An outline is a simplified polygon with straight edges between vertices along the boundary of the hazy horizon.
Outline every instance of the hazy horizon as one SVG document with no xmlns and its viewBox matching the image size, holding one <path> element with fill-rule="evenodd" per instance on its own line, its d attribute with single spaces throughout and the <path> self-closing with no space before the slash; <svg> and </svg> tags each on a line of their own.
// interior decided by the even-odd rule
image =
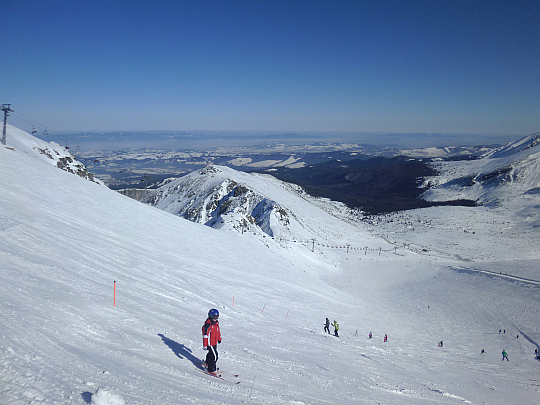
<svg viewBox="0 0 540 405">
<path fill-rule="evenodd" d="M 51 141 L 71 147 L 84 147 L 90 149 L 103 150 L 149 148 L 162 149 L 184 149 L 207 150 L 218 147 L 227 147 L 250 146 L 268 143 L 279 143 L 291 146 L 295 145 L 332 144 L 351 144 L 413 148 L 456 146 L 480 146 L 501 145 L 521 138 L 530 134 L 517 135 L 505 134 L 455 134 L 433 133 L 391 133 L 385 132 L 317 131 L 288 132 L 282 131 L 232 131 L 228 130 L 218 131 L 202 131 L 163 130 L 113 131 L 66 131 L 51 133 L 36 132 L 34 136 L 47 141 Z"/>
</svg>

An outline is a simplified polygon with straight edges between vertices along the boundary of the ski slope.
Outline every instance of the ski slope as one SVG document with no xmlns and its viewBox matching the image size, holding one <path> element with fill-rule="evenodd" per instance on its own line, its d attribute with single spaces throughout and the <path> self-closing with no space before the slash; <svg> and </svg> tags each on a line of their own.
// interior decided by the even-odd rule
<svg viewBox="0 0 540 405">
<path fill-rule="evenodd" d="M 538 284 L 481 273 L 474 270 L 494 270 L 540 280 L 538 258 L 504 260 L 505 239 L 492 237 L 487 242 L 491 255 L 484 260 L 480 251 L 472 263 L 443 252 L 398 249 L 396 253 L 340 249 L 295 243 L 287 245 L 229 229 L 212 229 L 133 200 L 54 166 L 24 142 L 16 142 L 16 136 L 30 137 L 10 128 L 7 147 L 0 147 L 0 322 L 0 404 L 243 404 L 528 404 L 539 403 L 540 380 L 534 350 L 540 341 Z M 238 385 L 206 376 L 198 370 L 203 357 L 201 328 L 209 308 L 218 308 L 223 339 L 218 366 L 225 371 L 240 374 Z M 338 245 L 350 242 L 351 235 L 375 248 L 389 246 L 389 239 L 376 236 L 389 230 L 362 225 L 352 234 L 351 225 L 328 231 Z M 339 339 L 322 332 L 325 318 L 336 319 L 341 326 Z M 318 209 L 304 206 L 297 216 L 316 225 Z M 528 238 L 522 238 L 523 250 L 537 251 Z M 430 244 L 413 230 L 406 228 L 419 243 Z M 509 353 L 510 362 L 501 362 L 503 348 Z M 447 223 L 458 221 L 453 212 Z"/>
</svg>

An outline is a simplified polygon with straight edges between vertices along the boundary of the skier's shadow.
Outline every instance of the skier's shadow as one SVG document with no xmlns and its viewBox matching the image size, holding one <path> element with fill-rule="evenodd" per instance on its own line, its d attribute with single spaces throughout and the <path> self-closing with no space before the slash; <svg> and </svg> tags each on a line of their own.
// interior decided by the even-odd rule
<svg viewBox="0 0 540 405">
<path fill-rule="evenodd" d="M 175 355 L 181 359 L 187 359 L 193 363 L 197 368 L 202 370 L 203 368 L 202 364 L 202 360 L 198 358 L 193 355 L 191 349 L 182 344 L 176 342 L 168 338 L 162 334 L 158 334 L 166 345 L 172 350 Z"/>
<path fill-rule="evenodd" d="M 93 394 L 89 392 L 85 392 L 81 393 L 81 395 L 82 399 L 88 404 L 91 404 L 92 402 L 92 396 Z"/>
</svg>

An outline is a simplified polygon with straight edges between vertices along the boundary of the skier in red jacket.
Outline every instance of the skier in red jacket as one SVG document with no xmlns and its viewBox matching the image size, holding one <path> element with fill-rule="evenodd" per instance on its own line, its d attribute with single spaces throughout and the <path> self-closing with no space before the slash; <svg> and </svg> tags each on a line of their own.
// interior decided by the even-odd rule
<svg viewBox="0 0 540 405">
<path fill-rule="evenodd" d="M 203 342 L 203 348 L 208 351 L 206 358 L 207 371 L 212 373 L 216 372 L 216 364 L 218 357 L 217 344 L 221 343 L 221 337 L 218 317 L 219 319 L 219 313 L 217 309 L 211 309 L 208 313 L 208 317 L 202 328 Z"/>
</svg>

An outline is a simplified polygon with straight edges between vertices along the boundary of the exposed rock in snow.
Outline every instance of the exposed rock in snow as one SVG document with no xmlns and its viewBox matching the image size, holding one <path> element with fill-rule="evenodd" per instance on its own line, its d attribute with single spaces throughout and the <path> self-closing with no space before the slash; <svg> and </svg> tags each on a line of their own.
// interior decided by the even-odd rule
<svg viewBox="0 0 540 405">
<path fill-rule="evenodd" d="M 88 171 L 84 164 L 80 162 L 66 149 L 60 145 L 53 142 L 49 143 L 36 138 L 21 130 L 8 124 L 9 130 L 9 135 L 7 138 L 6 146 L 11 148 L 25 150 L 31 149 L 37 152 L 33 157 L 38 157 L 61 169 L 102 185 L 104 185 L 102 181 L 94 177 L 94 175 Z"/>
</svg>

